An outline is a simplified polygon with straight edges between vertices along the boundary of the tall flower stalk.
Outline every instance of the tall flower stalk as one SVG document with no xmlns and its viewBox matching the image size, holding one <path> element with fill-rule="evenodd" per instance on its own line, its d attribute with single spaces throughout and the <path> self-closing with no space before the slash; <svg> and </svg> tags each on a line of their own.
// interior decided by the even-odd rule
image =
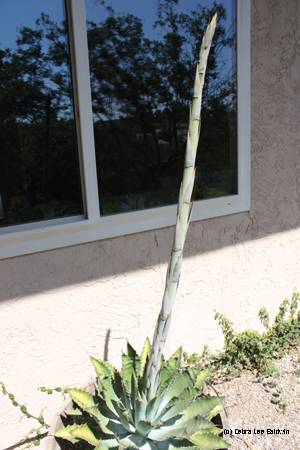
<svg viewBox="0 0 300 450">
<path fill-rule="evenodd" d="M 164 347 L 170 326 L 172 310 L 174 303 L 180 277 L 183 258 L 183 250 L 186 236 L 191 217 L 193 202 L 191 202 L 191 197 L 193 189 L 196 169 L 195 164 L 196 156 L 200 133 L 202 94 L 209 53 L 217 22 L 217 14 L 215 14 L 208 26 L 203 38 L 196 70 L 192 100 L 190 108 L 190 113 L 183 177 L 180 189 L 177 212 L 174 241 L 167 271 L 166 282 L 161 309 L 157 321 L 153 339 L 151 356 L 146 369 L 148 393 L 148 400 L 156 396 L 159 383 L 161 360 Z"/>
<path fill-rule="evenodd" d="M 208 369 L 201 371 L 197 368 L 181 368 L 182 347 L 178 349 L 168 360 L 161 364 L 162 353 L 170 324 L 172 310 L 180 276 L 183 254 L 183 249 L 192 209 L 191 198 L 195 174 L 195 161 L 200 129 L 200 117 L 202 93 L 208 55 L 216 24 L 216 16 L 214 16 L 204 36 L 197 67 L 190 117 L 183 179 L 180 190 L 174 242 L 168 268 L 162 307 L 157 322 L 152 346 L 147 337 L 140 357 L 128 342 L 127 353 L 122 355 L 122 370 L 118 371 L 108 362 L 90 357 L 97 374 L 97 383 L 95 395 L 76 388 L 66 390 L 78 408 L 67 413 L 73 423 L 55 433 L 56 437 L 64 438 L 75 444 L 84 440 L 96 448 L 93 450 L 188 450 L 212 450 L 228 448 L 229 444 L 219 436 L 222 430 L 211 420 L 226 407 L 222 402 L 224 397 L 203 395 L 203 386 L 209 375 Z"/>
</svg>

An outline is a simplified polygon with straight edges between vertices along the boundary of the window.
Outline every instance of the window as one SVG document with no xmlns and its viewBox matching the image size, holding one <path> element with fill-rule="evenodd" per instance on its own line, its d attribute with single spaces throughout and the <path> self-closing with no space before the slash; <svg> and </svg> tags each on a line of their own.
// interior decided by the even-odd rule
<svg viewBox="0 0 300 450">
<path fill-rule="evenodd" d="M 83 215 L 83 208 L 81 194 L 71 80 L 69 66 L 69 49 L 67 35 L 67 26 L 60 0 L 49 2 L 31 3 L 32 8 L 28 8 L 28 3 L 17 0 L 13 3 L 1 2 L 1 35 L 0 122 L 0 161 L 1 173 L 0 182 L 1 204 L 0 227 L 6 231 L 6 227 L 45 220 Z M 21 19 L 17 31 L 13 24 Z M 50 14 L 54 17 L 55 21 L 50 19 Z"/>
<path fill-rule="evenodd" d="M 22 157 L 23 142 L 31 145 L 30 149 L 40 147 L 38 173 L 27 173 L 20 159 L 15 183 L 5 181 L 5 189 L 0 186 L 0 220 L 0 258 L 8 257 L 173 225 L 183 164 L 184 142 L 187 124 L 186 113 L 191 84 L 189 67 L 194 66 L 195 49 L 199 44 L 199 37 L 196 31 L 196 14 L 181 16 L 179 28 L 174 13 L 185 13 L 180 4 L 189 10 L 189 2 L 160 2 L 160 18 L 155 34 L 147 22 L 137 19 L 130 10 L 125 10 L 121 16 L 94 0 L 66 0 L 67 20 L 64 25 L 55 17 L 42 15 L 37 24 L 46 34 L 37 36 L 44 54 L 39 76 L 34 77 L 30 72 L 21 75 L 23 85 L 30 84 L 39 98 L 31 96 L 28 104 L 37 115 L 13 117 L 22 134 L 20 147 L 15 146 L 18 158 Z M 192 221 L 250 210 L 250 1 L 222 2 L 228 17 L 223 16 L 224 33 L 216 37 L 215 55 L 218 59 L 212 61 L 203 105 L 202 132 L 197 164 L 198 174 L 194 192 L 195 202 Z M 29 182 L 36 183 L 36 215 L 32 216 L 34 208 L 28 208 L 27 216 L 18 217 L 17 212 L 24 208 Z M 8 194 L 14 198 L 13 219 L 12 223 L 7 223 Z M 53 155 L 60 153 L 62 148 L 66 153 L 70 173 L 57 157 L 50 161 Z M 69 36 L 73 91 L 68 73 L 68 47 L 66 43 L 66 28 Z M 30 43 L 30 32 L 23 44 L 23 53 L 37 49 Z M 198 9 L 199 17 L 213 2 L 203 1 Z M 115 0 L 108 4 L 114 7 L 127 2 Z M 4 184 L 6 174 L 2 167 L 0 182 Z M 24 15 L 23 33 L 33 26 L 26 24 Z M 39 2 L 42 12 L 44 7 L 48 2 Z M 237 27 L 237 40 L 234 39 L 235 23 Z M 17 96 L 17 88 L 12 87 L 11 92 Z M 27 58 L 27 65 L 34 69 L 31 61 Z M 237 89 L 234 73 L 237 66 Z M 148 11 L 149 18 L 153 19 L 153 11 Z M 2 43 L 0 49 L 2 56 L 5 48 Z M 33 85 L 38 80 L 40 91 Z M 39 132 L 35 132 L 36 123 L 40 126 Z M 183 54 L 175 53 L 180 49 L 185 49 Z M 172 3 L 175 11 L 169 10 Z M 0 16 L 5 18 L 6 10 Z M 74 115 L 72 91 L 74 96 Z"/>
<path fill-rule="evenodd" d="M 236 4 L 230 0 L 226 0 L 217 6 L 211 1 L 198 3 L 193 0 L 166 2 L 147 1 L 123 2 L 117 1 L 95 4 L 95 0 L 85 0 L 87 15 L 87 26 L 95 144 L 101 216 L 105 215 L 177 204 L 179 187 L 182 177 L 188 125 L 189 110 L 198 55 L 204 31 L 214 12 L 218 12 L 218 25 L 211 48 L 202 101 L 202 127 L 196 162 L 197 169 L 193 198 L 197 200 L 237 194 L 236 48 Z"/>
</svg>

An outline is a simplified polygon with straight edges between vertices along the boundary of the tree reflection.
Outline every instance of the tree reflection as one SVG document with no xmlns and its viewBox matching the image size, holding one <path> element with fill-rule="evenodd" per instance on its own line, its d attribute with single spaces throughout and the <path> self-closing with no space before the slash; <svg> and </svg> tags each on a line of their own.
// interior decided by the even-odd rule
<svg viewBox="0 0 300 450">
<path fill-rule="evenodd" d="M 160 0 L 158 5 L 155 29 L 162 34 L 161 40 L 151 40 L 146 38 L 143 31 L 142 20 L 130 14 L 120 15 L 108 7 L 109 17 L 99 24 L 88 22 L 88 39 L 98 176 L 101 210 L 104 214 L 176 203 L 182 171 L 188 120 L 189 103 L 191 98 L 195 67 L 203 33 L 206 25 L 214 13 L 218 13 L 218 24 L 208 65 L 202 112 L 202 128 L 197 161 L 197 175 L 194 193 L 196 199 L 232 194 L 236 193 L 236 84 L 235 61 L 222 61 L 225 48 L 235 50 L 235 23 L 228 27 L 225 7 L 215 4 L 211 9 L 200 5 L 190 14 L 176 13 L 177 0 Z"/>
<path fill-rule="evenodd" d="M 50 20 L 48 16 L 42 13 L 41 17 L 36 21 L 36 30 L 24 26 L 20 28 L 14 49 L 0 49 L 0 165 L 1 169 L 0 186 L 4 214 L 0 222 L 2 226 L 72 215 L 82 214 L 82 206 L 78 171 L 75 129 L 72 113 L 72 100 L 70 78 L 68 74 L 69 55 L 66 37 L 66 26 L 64 22 L 60 27 Z"/>
<path fill-rule="evenodd" d="M 197 159 L 197 174 L 194 193 L 196 199 L 232 194 L 236 193 L 237 174 L 236 165 L 236 84 L 235 63 L 223 61 L 225 49 L 235 49 L 235 26 L 228 26 L 225 7 L 215 4 L 211 9 L 197 5 L 195 11 L 187 14 L 177 13 L 175 7 L 179 0 L 158 0 L 156 30 L 161 33 L 161 40 L 145 38 L 142 20 L 130 14 L 120 15 L 108 7 L 108 18 L 99 23 L 87 22 L 87 28 L 96 154 L 101 213 L 107 214 L 177 203 L 178 190 L 182 174 L 189 110 L 195 66 L 205 26 L 216 11 L 219 19 L 208 64 L 202 111 L 202 128 Z M 56 24 L 43 12 L 36 22 L 36 28 L 20 27 L 15 49 L 0 49 L 0 160 L 1 172 L 0 185 L 4 214 L 0 224 L 5 225 L 83 213 L 76 151 L 76 139 L 72 106 L 72 91 L 69 73 L 69 57 L 66 23 Z"/>
</svg>

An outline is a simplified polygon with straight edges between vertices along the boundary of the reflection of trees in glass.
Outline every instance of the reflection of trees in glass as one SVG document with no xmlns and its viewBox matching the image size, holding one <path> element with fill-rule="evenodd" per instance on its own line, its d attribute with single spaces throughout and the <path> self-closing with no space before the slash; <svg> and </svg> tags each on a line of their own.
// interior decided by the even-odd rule
<svg viewBox="0 0 300 450">
<path fill-rule="evenodd" d="M 158 0 L 156 29 L 160 34 L 160 40 L 150 40 L 144 36 L 142 20 L 132 15 L 119 15 L 109 8 L 109 17 L 98 24 L 91 22 L 87 24 L 98 178 L 102 214 L 106 214 L 176 203 L 182 171 L 188 120 L 188 112 L 196 61 L 204 28 L 216 10 L 219 20 L 209 61 L 203 98 L 202 127 L 197 160 L 197 172 L 194 197 L 198 199 L 236 193 L 236 84 L 235 65 L 223 60 L 224 50 L 235 49 L 235 27 L 229 28 L 225 8 L 216 4 L 211 9 L 197 5 L 193 13 L 181 14 L 176 13 L 177 0 Z M 82 213 L 76 151 L 76 142 L 73 116 L 66 23 L 58 25 L 42 13 L 36 24 L 36 28 L 21 27 L 14 49 L 0 49 L 0 188 L 5 218 L 0 220 L 0 225 L 6 225 Z"/>
<path fill-rule="evenodd" d="M 78 173 L 74 121 L 72 117 L 72 103 L 71 88 L 68 73 L 68 47 L 66 39 L 66 23 L 59 26 L 50 20 L 48 16 L 42 13 L 40 18 L 36 22 L 36 30 L 24 26 L 20 27 L 15 49 L 0 49 L 0 191 L 3 204 L 4 218 L 0 221 L 1 225 L 7 225 L 73 215 L 82 213 L 81 198 Z"/>
<path fill-rule="evenodd" d="M 145 38 L 141 20 L 133 15 L 118 15 L 109 7 L 109 17 L 100 23 L 88 22 L 88 38 L 98 176 L 101 210 L 104 214 L 167 204 L 176 203 L 179 184 L 181 180 L 187 128 L 189 103 L 191 96 L 195 63 L 205 25 L 214 13 L 218 12 L 218 24 L 208 65 L 205 91 L 203 96 L 202 127 L 197 162 L 197 174 L 194 195 L 197 199 L 236 193 L 236 88 L 234 63 L 222 60 L 225 49 L 233 49 L 235 45 L 235 26 L 227 27 L 225 7 L 215 4 L 211 9 L 198 5 L 193 13 L 177 14 L 175 7 L 179 0 L 159 0 L 155 28 L 163 34 L 161 40 L 150 40 Z"/>
</svg>

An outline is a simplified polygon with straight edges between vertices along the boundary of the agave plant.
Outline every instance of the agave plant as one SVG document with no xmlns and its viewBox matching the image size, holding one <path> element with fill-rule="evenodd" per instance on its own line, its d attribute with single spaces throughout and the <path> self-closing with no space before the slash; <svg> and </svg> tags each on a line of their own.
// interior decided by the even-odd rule
<svg viewBox="0 0 300 450">
<path fill-rule="evenodd" d="M 184 170 L 179 197 L 174 242 L 167 271 L 166 284 L 160 313 L 157 322 L 152 345 L 147 337 L 140 357 L 128 342 L 127 353 L 122 355 L 122 368 L 121 373 L 107 362 L 90 357 L 97 374 L 97 391 L 94 395 L 76 388 L 66 390 L 78 407 L 67 414 L 73 418 L 74 423 L 59 431 L 54 435 L 76 443 L 83 440 L 94 446 L 96 450 L 121 449 L 126 448 L 148 450 L 166 450 L 190 448 L 208 450 L 228 448 L 229 444 L 217 435 L 222 431 L 210 420 L 224 408 L 223 397 L 203 395 L 202 388 L 209 375 L 209 371 L 194 369 L 181 369 L 181 348 L 166 362 L 163 357 L 163 349 L 170 325 L 172 310 L 179 281 L 183 256 L 183 249 L 192 209 L 191 196 L 194 184 L 196 155 L 200 131 L 200 120 L 202 93 L 208 56 L 217 21 L 216 14 L 208 26 L 202 42 L 196 73 L 190 115 Z"/>
<path fill-rule="evenodd" d="M 147 337 L 140 357 L 128 342 L 127 353 L 122 355 L 123 363 L 121 374 L 107 362 L 91 358 L 97 372 L 97 396 L 75 388 L 66 390 L 79 407 L 67 413 L 74 418 L 76 423 L 57 432 L 55 436 L 64 438 L 74 443 L 84 440 L 95 446 L 95 450 L 121 449 L 126 448 L 149 450 L 161 450 L 182 449 L 187 447 L 195 449 L 213 449 L 228 448 L 228 444 L 221 438 L 217 436 L 221 431 L 210 420 L 225 407 L 221 402 L 224 397 L 212 396 L 203 396 L 202 388 L 210 372 L 206 370 L 200 372 L 196 368 L 181 370 L 181 348 L 167 361 L 163 362 L 160 372 L 160 380 L 157 390 L 157 395 L 148 402 L 147 395 L 147 379 L 146 370 L 152 351 L 152 347 Z"/>
</svg>

